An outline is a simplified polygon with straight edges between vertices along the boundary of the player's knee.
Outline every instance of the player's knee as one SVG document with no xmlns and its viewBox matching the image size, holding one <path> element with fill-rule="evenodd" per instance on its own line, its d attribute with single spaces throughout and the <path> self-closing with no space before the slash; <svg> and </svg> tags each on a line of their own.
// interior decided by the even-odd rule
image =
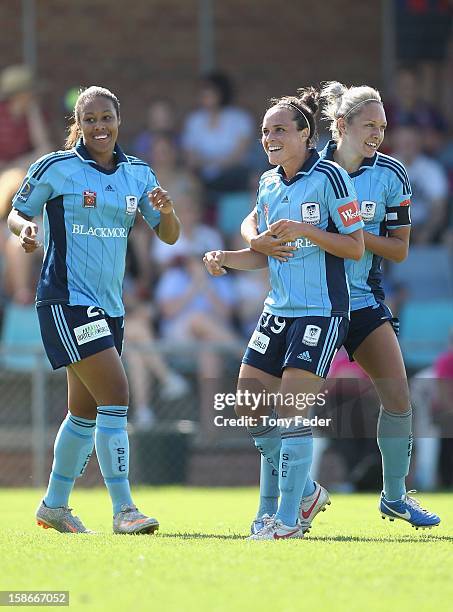
<svg viewBox="0 0 453 612">
<path fill-rule="evenodd" d="M 106 394 L 103 399 L 101 403 L 105 405 L 129 406 L 129 389 L 127 381 L 118 381 L 109 387 L 109 389 L 106 389 Z"/>
<path fill-rule="evenodd" d="M 407 386 L 403 386 L 403 387 L 392 393 L 393 394 L 384 400 L 383 404 L 384 408 L 387 412 L 399 414 L 408 412 L 410 409 L 410 397 L 409 390 Z"/>
</svg>

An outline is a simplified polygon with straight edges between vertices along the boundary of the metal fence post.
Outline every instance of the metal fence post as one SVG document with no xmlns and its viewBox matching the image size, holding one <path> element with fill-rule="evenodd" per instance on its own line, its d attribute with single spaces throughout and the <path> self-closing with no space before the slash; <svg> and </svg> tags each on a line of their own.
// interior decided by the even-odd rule
<svg viewBox="0 0 453 612">
<path fill-rule="evenodd" d="M 38 487 L 45 486 L 46 475 L 47 436 L 46 419 L 46 402 L 45 383 L 46 373 L 43 364 L 44 356 L 39 351 L 35 355 L 35 365 L 32 375 L 32 399 L 31 406 L 32 412 L 31 416 L 32 428 L 32 478 L 33 486 Z"/>
</svg>

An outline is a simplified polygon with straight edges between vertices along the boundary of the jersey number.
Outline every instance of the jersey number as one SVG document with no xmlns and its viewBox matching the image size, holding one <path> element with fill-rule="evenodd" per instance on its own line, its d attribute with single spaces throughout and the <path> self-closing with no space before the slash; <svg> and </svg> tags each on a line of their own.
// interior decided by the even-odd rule
<svg viewBox="0 0 453 612">
<path fill-rule="evenodd" d="M 263 328 L 269 327 L 272 332 L 278 334 L 282 332 L 286 325 L 286 321 L 277 316 L 273 315 L 269 313 L 262 314 L 262 319 L 261 324 Z M 273 318 L 272 326 L 269 326 Z"/>
<path fill-rule="evenodd" d="M 105 312 L 101 308 L 93 306 L 89 306 L 87 309 L 87 317 L 92 318 L 92 317 L 101 316 L 105 316 Z"/>
</svg>

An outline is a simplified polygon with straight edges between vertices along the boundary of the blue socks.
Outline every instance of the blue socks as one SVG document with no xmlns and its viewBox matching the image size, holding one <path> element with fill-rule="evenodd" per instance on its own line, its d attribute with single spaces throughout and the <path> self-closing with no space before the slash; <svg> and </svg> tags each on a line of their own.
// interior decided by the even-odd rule
<svg viewBox="0 0 453 612">
<path fill-rule="evenodd" d="M 270 516 L 276 513 L 278 505 L 279 494 L 278 475 L 278 461 L 277 464 L 277 469 L 263 456 L 261 456 L 260 479 L 260 498 L 259 507 L 256 516 L 257 520 L 267 513 Z"/>
<path fill-rule="evenodd" d="M 307 497 L 313 494 L 316 488 L 316 486 L 310 474 L 308 474 L 302 497 Z"/>
<path fill-rule="evenodd" d="M 255 445 L 261 454 L 260 485 L 260 503 L 256 517 L 260 518 L 265 514 L 274 515 L 277 509 L 279 493 L 278 482 L 278 470 L 279 466 L 281 442 L 280 429 L 276 426 L 259 426 L 255 427 L 249 427 L 248 430 L 254 440 Z"/>
<path fill-rule="evenodd" d="M 126 429 L 127 423 L 127 406 L 98 406 L 97 413 L 95 439 L 96 452 L 101 471 L 112 500 L 114 514 L 120 511 L 122 504 L 133 505 L 128 478 L 129 468 L 129 443 Z"/>
<path fill-rule="evenodd" d="M 94 443 L 94 433 L 96 421 L 74 416 L 69 413 L 61 425 L 56 437 L 54 445 L 54 459 L 47 491 L 43 501 L 50 509 L 68 505 L 69 496 L 74 485 L 75 479 L 82 475 L 93 451 Z"/>
<path fill-rule="evenodd" d="M 297 522 L 299 513 L 300 503 L 311 465 L 313 449 L 313 439 L 311 433 L 307 433 L 307 428 L 300 429 L 302 428 L 288 428 L 282 431 L 282 442 L 280 458 L 279 476 L 280 502 L 278 510 L 276 514 L 276 518 L 281 520 L 285 525 L 291 526 L 295 526 Z"/>
<path fill-rule="evenodd" d="M 383 473 L 383 485 L 384 495 L 387 500 L 392 501 L 400 499 L 406 492 L 405 483 L 405 479 L 408 475 L 411 457 L 412 441 L 411 428 L 412 430 L 412 411 L 410 407 L 407 413 L 389 413 L 382 406 L 378 422 L 378 428 L 377 439 L 382 457 Z"/>
</svg>

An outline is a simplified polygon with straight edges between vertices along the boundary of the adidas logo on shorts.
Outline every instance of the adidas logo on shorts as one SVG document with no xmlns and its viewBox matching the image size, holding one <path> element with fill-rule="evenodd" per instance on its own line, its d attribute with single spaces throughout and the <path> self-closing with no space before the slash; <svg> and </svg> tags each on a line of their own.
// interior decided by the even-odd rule
<svg viewBox="0 0 453 612">
<path fill-rule="evenodd" d="M 304 351 L 297 356 L 297 358 L 308 362 L 312 362 L 312 359 L 309 352 L 308 351 Z"/>
</svg>

